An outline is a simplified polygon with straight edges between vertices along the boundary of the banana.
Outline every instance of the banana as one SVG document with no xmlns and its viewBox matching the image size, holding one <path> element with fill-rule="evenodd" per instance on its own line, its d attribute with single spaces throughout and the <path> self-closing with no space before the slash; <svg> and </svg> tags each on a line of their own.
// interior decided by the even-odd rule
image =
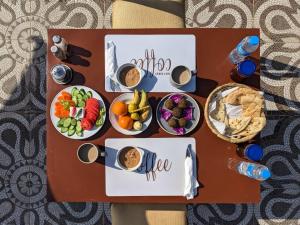
<svg viewBox="0 0 300 225">
<path fill-rule="evenodd" d="M 132 103 L 136 105 L 139 105 L 140 101 L 140 97 L 139 92 L 136 88 L 134 91 L 134 96 L 132 100 Z"/>
<path fill-rule="evenodd" d="M 148 105 L 148 98 L 147 93 L 143 90 L 142 89 L 141 95 L 141 99 L 139 103 L 139 108 L 142 108 Z"/>
<path fill-rule="evenodd" d="M 147 120 L 150 114 L 150 109 L 147 109 L 141 114 L 139 120 L 140 118 L 140 122 L 143 122 Z"/>
<path fill-rule="evenodd" d="M 128 106 L 128 112 L 131 113 L 135 110 L 137 109 L 137 105 L 131 102 Z"/>
<path fill-rule="evenodd" d="M 137 109 L 130 112 L 131 113 L 142 112 L 143 110 L 143 112 L 147 110 L 149 107 L 150 109 L 150 105 L 147 105 L 147 106 L 140 108 Z"/>
</svg>

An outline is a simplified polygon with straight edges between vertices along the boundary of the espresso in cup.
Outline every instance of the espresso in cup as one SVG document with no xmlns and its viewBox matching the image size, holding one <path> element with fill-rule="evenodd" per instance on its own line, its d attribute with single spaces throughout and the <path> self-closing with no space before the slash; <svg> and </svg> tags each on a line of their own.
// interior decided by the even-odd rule
<svg viewBox="0 0 300 225">
<path fill-rule="evenodd" d="M 77 153 L 78 159 L 82 162 L 87 164 L 92 163 L 96 161 L 99 155 L 99 151 L 97 146 L 91 143 L 84 143 L 86 144 L 82 144 L 78 149 Z"/>
<path fill-rule="evenodd" d="M 191 72 L 187 67 L 183 66 L 178 66 L 174 68 L 171 74 L 170 80 L 172 85 L 178 88 L 179 88 L 189 83 L 192 77 Z"/>
<path fill-rule="evenodd" d="M 117 158 L 119 166 L 126 170 L 128 170 L 132 171 L 136 169 L 140 166 L 142 162 L 143 154 L 141 150 L 135 147 L 129 146 L 127 147 L 122 148 L 124 149 L 119 150 Z"/>
</svg>

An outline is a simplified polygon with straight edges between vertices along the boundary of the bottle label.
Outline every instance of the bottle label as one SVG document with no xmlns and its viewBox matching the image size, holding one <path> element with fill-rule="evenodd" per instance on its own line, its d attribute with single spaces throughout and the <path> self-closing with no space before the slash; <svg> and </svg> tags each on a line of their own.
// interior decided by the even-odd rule
<svg viewBox="0 0 300 225">
<path fill-rule="evenodd" d="M 255 165 L 245 162 L 243 162 L 239 164 L 238 169 L 239 173 L 247 176 L 251 178 L 255 177 L 254 176 L 253 172 L 254 172 Z"/>
<path fill-rule="evenodd" d="M 247 56 L 251 54 L 249 53 L 242 48 L 243 44 L 242 46 L 243 43 L 239 43 L 237 47 L 237 50 L 240 55 Z"/>
<path fill-rule="evenodd" d="M 254 165 L 250 164 L 249 164 L 247 168 L 247 176 L 252 177 L 255 175 L 253 173 L 254 169 Z"/>
</svg>

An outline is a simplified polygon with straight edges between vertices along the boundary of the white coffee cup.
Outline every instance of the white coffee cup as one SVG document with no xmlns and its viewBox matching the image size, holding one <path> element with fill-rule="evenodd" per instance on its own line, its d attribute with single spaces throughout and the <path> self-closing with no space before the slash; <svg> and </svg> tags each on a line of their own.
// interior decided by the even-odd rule
<svg viewBox="0 0 300 225">
<path fill-rule="evenodd" d="M 144 152 L 144 151 L 137 147 L 131 146 L 126 146 L 119 150 L 118 151 L 116 156 L 116 160 L 119 167 L 124 170 L 129 171 L 134 171 L 138 169 L 141 165 L 143 160 Z M 120 156 L 121 152 L 127 149 L 128 148 L 132 148 L 136 149 L 139 153 L 140 154 L 140 158 L 139 162 L 136 166 L 128 168 L 123 165 L 120 161 Z"/>
<path fill-rule="evenodd" d="M 124 64 L 119 67 L 118 68 L 115 74 L 115 76 L 114 81 L 115 81 L 121 86 L 127 89 L 131 89 L 131 90 L 136 88 L 141 82 L 145 74 L 145 72 L 134 64 L 130 63 L 125 63 L 127 64 Z M 139 74 L 139 80 L 135 85 L 131 86 L 127 86 L 121 82 L 120 78 L 121 74 L 122 71 L 126 68 L 128 67 L 133 68 L 134 68 L 138 70 Z"/>
<path fill-rule="evenodd" d="M 99 156 L 99 154 L 100 150 L 99 150 L 98 146 L 95 145 L 91 143 L 85 143 L 81 145 L 78 148 L 77 152 L 77 156 L 79 160 L 80 161 L 85 164 L 90 164 L 96 161 Z M 101 151 L 100 155 L 103 156 L 104 156 L 104 152 L 102 153 Z"/>
<path fill-rule="evenodd" d="M 192 77 L 192 73 L 189 68 L 185 67 L 187 66 L 180 65 L 178 66 L 177 66 L 173 69 L 171 74 L 170 77 L 170 82 L 172 85 L 173 86 L 177 88 L 180 88 L 186 85 L 191 81 Z M 179 79 L 175 77 L 177 75 L 178 77 L 180 72 L 181 73 L 184 71 L 188 72 L 186 73 L 187 77 L 185 81 L 183 82 L 179 82 Z"/>
</svg>

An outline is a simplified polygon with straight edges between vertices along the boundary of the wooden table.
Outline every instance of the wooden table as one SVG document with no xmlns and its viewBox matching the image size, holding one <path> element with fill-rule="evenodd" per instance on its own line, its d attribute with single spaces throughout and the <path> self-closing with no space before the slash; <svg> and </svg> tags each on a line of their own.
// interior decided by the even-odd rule
<svg viewBox="0 0 300 225">
<path fill-rule="evenodd" d="M 230 71 L 233 67 L 227 60 L 228 54 L 244 36 L 255 34 L 259 36 L 259 29 L 169 29 L 125 30 L 83 30 L 49 29 L 48 35 L 47 92 L 47 159 L 48 191 L 50 200 L 57 201 L 82 202 L 89 201 L 118 202 L 146 202 L 169 203 L 175 202 L 182 203 L 252 203 L 260 201 L 260 189 L 259 182 L 237 174 L 227 168 L 228 157 L 236 158 L 236 145 L 224 141 L 216 137 L 209 129 L 204 119 L 203 108 L 207 97 L 212 90 L 219 85 L 232 82 L 229 75 Z M 53 97 L 66 86 L 56 84 L 52 79 L 49 71 L 53 65 L 60 63 L 49 51 L 52 43 L 51 38 L 54 34 L 58 34 L 66 38 L 72 45 L 70 49 L 78 55 L 72 57 L 67 64 L 74 70 L 74 79 L 70 85 L 85 85 L 94 89 L 104 98 L 107 108 L 115 97 L 121 93 L 107 93 L 104 89 L 104 35 L 109 34 L 194 34 L 196 38 L 196 60 L 198 73 L 197 78 L 197 91 L 191 94 L 198 102 L 201 109 L 202 117 L 198 127 L 189 135 L 196 139 L 197 145 L 198 179 L 201 183 L 200 194 L 193 199 L 188 201 L 183 197 L 109 197 L 105 195 L 105 169 L 104 162 L 100 162 L 89 165 L 84 165 L 77 159 L 76 152 L 77 147 L 85 141 L 68 139 L 56 131 L 50 120 L 49 110 Z M 114 138 L 129 137 L 119 133 L 113 129 L 107 119 L 103 129 L 94 137 L 88 141 L 103 146 L 106 138 Z M 166 133 L 159 127 L 154 117 L 151 128 L 136 137 L 171 137 Z M 158 102 L 166 93 L 150 93 L 152 107 L 155 109 Z M 259 51 L 255 51 L 254 57 L 259 60 Z"/>
</svg>

